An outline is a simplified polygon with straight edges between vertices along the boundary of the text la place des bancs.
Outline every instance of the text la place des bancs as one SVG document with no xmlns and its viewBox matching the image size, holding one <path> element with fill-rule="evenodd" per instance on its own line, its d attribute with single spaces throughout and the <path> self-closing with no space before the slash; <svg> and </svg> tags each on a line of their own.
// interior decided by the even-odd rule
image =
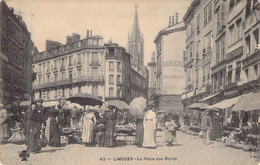
<svg viewBox="0 0 260 165">
<path fill-rule="evenodd" d="M 175 157 L 111 157 L 113 158 L 107 157 L 102 157 L 101 156 L 100 161 L 174 161 L 178 159 Z"/>
</svg>

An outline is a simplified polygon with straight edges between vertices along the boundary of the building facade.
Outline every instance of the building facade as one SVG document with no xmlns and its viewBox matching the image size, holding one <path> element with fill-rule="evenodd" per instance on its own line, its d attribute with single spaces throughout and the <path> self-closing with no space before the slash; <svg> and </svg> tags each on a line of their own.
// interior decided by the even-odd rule
<svg viewBox="0 0 260 165">
<path fill-rule="evenodd" d="M 111 100 L 118 99 L 126 101 L 128 104 L 131 100 L 131 91 L 130 87 L 131 75 L 131 69 L 132 71 L 131 65 L 130 58 L 131 60 L 131 55 L 126 52 L 125 48 L 122 47 L 117 44 L 113 43 L 107 43 L 109 44 L 105 44 L 106 50 L 105 62 L 106 64 L 106 79 L 105 83 L 106 89 L 105 94 L 106 100 Z"/>
<path fill-rule="evenodd" d="M 176 13 L 176 21 L 174 20 L 174 16 L 170 18 L 170 23 L 168 27 L 160 31 L 153 42 L 156 44 L 156 94 L 154 95 L 155 103 L 156 108 L 162 110 L 166 110 L 171 107 L 174 110 L 183 110 L 180 108 L 181 100 L 181 94 L 183 93 L 185 86 L 185 74 L 183 64 L 183 50 L 185 47 L 184 42 L 185 42 L 183 37 L 185 34 L 186 27 L 183 22 L 178 22 L 178 13 Z M 170 101 L 168 100 L 174 100 L 178 104 L 177 106 Z"/>
<path fill-rule="evenodd" d="M 24 94 L 30 95 L 31 83 L 31 70 L 33 43 L 31 40 L 31 35 L 28 30 L 26 25 L 22 19 L 23 18 L 19 15 L 14 14 L 14 8 L 9 8 L 5 2 L 1 0 L 0 5 L 0 41 L 0 102 L 4 104 L 9 103 L 15 101 L 21 101 L 26 98 L 24 98 Z"/>
<path fill-rule="evenodd" d="M 60 43 L 51 41 L 46 41 L 46 51 L 42 52 L 33 56 L 33 69 L 37 74 L 37 78 L 34 82 L 33 85 L 35 100 L 42 99 L 46 101 L 51 101 L 61 99 L 65 99 L 80 92 L 83 92 L 95 95 L 99 97 L 104 101 L 105 99 L 105 48 L 102 37 L 97 35 L 92 36 L 92 31 L 87 31 L 87 38 L 80 40 L 80 35 L 74 34 L 71 36 L 67 36 L 67 40 L 65 46 Z"/>
<path fill-rule="evenodd" d="M 232 98 L 254 91 L 259 90 L 259 49 L 256 48 L 259 43 L 259 2 L 252 0 L 243 1 L 239 0 L 194 0 L 188 10 L 184 18 L 184 20 L 187 26 L 186 43 L 187 48 L 184 54 L 184 58 L 186 77 L 186 90 L 182 97 L 184 105 L 187 106 L 195 102 L 204 102 L 211 105 L 219 102 L 223 100 Z M 189 43 L 196 43 L 195 49 L 190 47 Z M 197 42 L 204 41 L 201 47 Z M 194 29 L 195 33 L 193 33 L 187 29 Z M 207 34 L 211 34 L 211 38 L 207 38 Z M 195 57 L 193 57 L 193 52 L 195 52 Z M 196 24 L 195 28 L 191 26 Z"/>
</svg>

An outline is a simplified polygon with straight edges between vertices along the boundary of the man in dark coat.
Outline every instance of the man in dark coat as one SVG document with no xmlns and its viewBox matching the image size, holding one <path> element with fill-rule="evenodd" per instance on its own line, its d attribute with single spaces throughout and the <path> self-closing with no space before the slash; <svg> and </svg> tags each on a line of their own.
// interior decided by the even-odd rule
<svg viewBox="0 0 260 165">
<path fill-rule="evenodd" d="M 211 118 L 209 114 L 209 110 L 207 110 L 206 109 L 205 114 L 202 118 L 201 122 L 201 126 L 203 133 L 204 139 L 204 143 L 208 145 L 210 144 L 210 137 L 209 139 L 210 133 L 212 126 Z"/>
</svg>

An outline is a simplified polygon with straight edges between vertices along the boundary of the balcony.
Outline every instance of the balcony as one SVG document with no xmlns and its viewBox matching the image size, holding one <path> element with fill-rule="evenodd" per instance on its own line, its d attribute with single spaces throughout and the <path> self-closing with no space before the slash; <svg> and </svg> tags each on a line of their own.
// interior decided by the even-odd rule
<svg viewBox="0 0 260 165">
<path fill-rule="evenodd" d="M 33 89 L 37 89 L 53 87 L 57 86 L 66 85 L 77 83 L 83 83 L 81 82 L 90 83 L 104 83 L 105 81 L 103 76 L 91 76 L 89 77 L 80 77 L 72 79 L 59 80 L 59 81 L 52 82 L 41 84 L 37 84 L 33 85 Z"/>
<path fill-rule="evenodd" d="M 50 70 L 49 67 L 46 71 L 46 74 L 50 74 Z"/>
<path fill-rule="evenodd" d="M 66 70 L 64 64 L 62 67 L 61 65 L 60 71 L 65 71 Z"/>
<path fill-rule="evenodd" d="M 82 67 L 82 62 L 80 61 L 78 61 L 76 65 L 77 68 Z"/>
<path fill-rule="evenodd" d="M 89 65 L 92 66 L 100 66 L 100 65 L 99 61 L 94 61 Z"/>
</svg>

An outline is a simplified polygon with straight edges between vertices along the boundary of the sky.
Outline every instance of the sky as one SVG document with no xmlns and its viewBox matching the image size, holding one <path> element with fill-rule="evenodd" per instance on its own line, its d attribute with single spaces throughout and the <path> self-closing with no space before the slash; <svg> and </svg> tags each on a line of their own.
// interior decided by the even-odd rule
<svg viewBox="0 0 260 165">
<path fill-rule="evenodd" d="M 86 38 L 86 30 L 92 30 L 92 35 L 101 35 L 104 39 L 105 43 L 111 39 L 115 43 L 127 48 L 128 32 L 132 32 L 136 4 L 138 7 L 138 16 L 140 29 L 144 36 L 144 63 L 150 62 L 152 52 L 155 51 L 155 47 L 154 40 L 159 31 L 167 27 L 169 23 L 169 16 L 174 15 L 177 11 L 179 14 L 179 21 L 181 21 L 192 0 L 113 0 L 5 0 L 8 6 L 14 8 L 14 12 L 21 15 L 28 28 L 29 32 L 31 32 L 33 42 L 40 52 L 45 50 L 45 41 L 50 40 L 57 41 L 65 45 L 67 35 L 71 35 L 74 33 L 81 35 L 81 39 Z"/>
</svg>

